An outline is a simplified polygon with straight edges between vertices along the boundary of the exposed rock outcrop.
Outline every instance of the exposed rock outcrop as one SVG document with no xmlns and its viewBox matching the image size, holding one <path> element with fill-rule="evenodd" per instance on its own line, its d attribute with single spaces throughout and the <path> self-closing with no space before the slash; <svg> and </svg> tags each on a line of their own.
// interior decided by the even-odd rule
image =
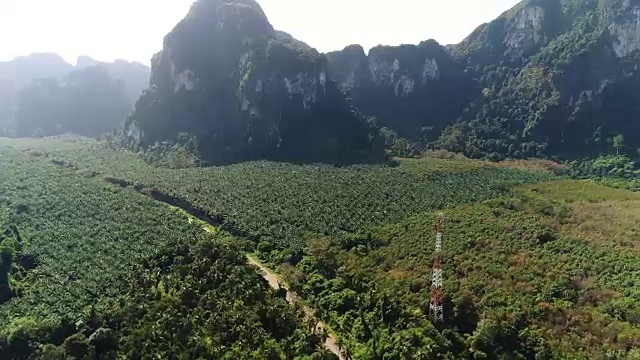
<svg viewBox="0 0 640 360">
<path fill-rule="evenodd" d="M 328 54 L 330 75 L 339 81 L 353 99 L 355 104 L 364 114 L 376 117 L 379 125 L 390 128 L 407 138 L 417 139 L 422 135 L 436 134 L 446 125 L 457 118 L 464 107 L 478 92 L 470 77 L 464 74 L 463 67 L 450 56 L 446 49 L 433 40 L 429 40 L 417 45 L 381 46 L 371 49 L 367 56 L 360 45 L 352 45 L 343 50 Z"/>
<path fill-rule="evenodd" d="M 328 73 L 326 58 L 315 50 L 285 33 L 275 31 L 258 4 L 252 0 L 200 0 L 195 3 L 187 16 L 165 38 L 163 50 L 153 58 L 150 89 L 140 98 L 127 122 L 125 132 L 137 136 L 135 142 L 144 147 L 163 141 L 174 141 L 182 132 L 197 138 L 203 157 L 213 164 L 263 158 L 277 160 L 343 162 L 376 160 L 381 158 L 381 150 L 377 146 L 377 132 L 351 108 L 344 95 Z"/>
<path fill-rule="evenodd" d="M 451 150 L 462 151 L 472 156 L 488 156 L 495 158 L 551 155 L 570 157 L 599 154 L 608 150 L 608 140 L 617 134 L 623 134 L 632 147 L 640 145 L 638 130 L 640 113 L 637 106 L 638 97 L 634 95 L 640 88 L 637 81 L 640 50 L 640 4 L 632 0 L 581 0 L 575 1 L 553 0 L 524 1 L 452 49 L 458 59 L 467 63 L 484 89 L 482 99 L 469 106 L 461 121 L 444 132 L 440 143 Z M 489 28 L 506 30 L 486 32 Z"/>
<path fill-rule="evenodd" d="M 572 157 L 597 154 L 609 151 L 609 139 L 618 134 L 623 134 L 631 150 L 640 146 L 640 110 L 638 94 L 640 90 L 640 2 L 636 0 L 525 0 L 489 23 L 481 25 L 461 43 L 444 48 L 432 41 L 416 45 L 373 48 L 367 56 L 360 46 L 351 46 L 341 51 L 328 54 L 330 75 L 338 80 L 364 114 L 376 117 L 379 124 L 407 138 L 426 140 L 430 145 L 463 152 L 469 156 L 499 159 L 506 157 L 553 156 Z"/>
<path fill-rule="evenodd" d="M 566 25 L 560 0 L 524 0 L 513 8 L 507 11 L 491 22 L 481 25 L 471 34 L 459 44 L 452 47 L 452 53 L 458 58 L 467 59 L 472 63 L 478 63 L 484 65 L 501 62 L 516 63 L 522 64 L 530 56 L 537 52 L 553 38 L 559 34 Z"/>
</svg>

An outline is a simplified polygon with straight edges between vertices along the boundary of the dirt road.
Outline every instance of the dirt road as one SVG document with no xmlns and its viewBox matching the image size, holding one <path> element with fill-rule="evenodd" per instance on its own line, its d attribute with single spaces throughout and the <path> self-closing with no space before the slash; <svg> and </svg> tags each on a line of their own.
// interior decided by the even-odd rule
<svg viewBox="0 0 640 360">
<path fill-rule="evenodd" d="M 271 270 L 256 258 L 250 255 L 246 255 L 249 264 L 260 269 L 264 279 L 268 281 L 269 285 L 276 290 L 283 288 L 287 290 L 286 300 L 290 303 L 300 303 L 300 297 L 295 292 L 291 291 L 287 285 L 281 280 L 280 276 Z M 324 345 L 327 349 L 337 356 L 341 360 L 346 360 L 342 353 L 335 336 L 329 333 Z M 215 228 L 208 224 L 203 224 L 202 228 L 206 231 L 211 233 L 215 232 Z M 319 322 L 316 327 L 316 331 L 321 331 L 328 328 L 323 322 Z M 302 305 L 306 313 L 311 315 L 315 312 L 309 307 L 303 304 Z M 187 214 L 190 223 L 196 220 L 191 215 Z"/>
<path fill-rule="evenodd" d="M 289 289 L 286 283 L 282 282 L 280 276 L 269 269 L 257 259 L 251 255 L 247 255 L 248 263 L 260 269 L 265 280 L 267 280 L 269 284 L 272 288 L 277 290 L 281 288 L 281 287 L 287 290 L 287 294 L 286 298 L 289 303 L 295 303 L 300 302 L 299 296 L 294 292 Z M 342 354 L 336 338 L 333 334 L 329 334 L 325 342 L 324 346 L 341 360 L 346 359 Z M 319 322 L 316 327 L 316 331 L 320 331 L 327 328 L 323 322 Z M 305 310 L 308 314 L 313 314 L 313 310 L 304 304 L 303 306 Z"/>
</svg>

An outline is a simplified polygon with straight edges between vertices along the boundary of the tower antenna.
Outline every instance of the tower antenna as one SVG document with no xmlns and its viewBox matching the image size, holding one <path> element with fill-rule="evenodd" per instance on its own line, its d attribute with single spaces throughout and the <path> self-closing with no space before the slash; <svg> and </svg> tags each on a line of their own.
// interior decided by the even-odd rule
<svg viewBox="0 0 640 360">
<path fill-rule="evenodd" d="M 435 229 L 436 234 L 435 243 L 435 259 L 433 267 L 432 276 L 430 307 L 430 313 L 434 323 L 443 323 L 444 319 L 443 314 L 443 282 L 442 259 L 442 243 L 444 215 L 445 214 L 441 213 L 438 216 L 438 220 Z"/>
</svg>

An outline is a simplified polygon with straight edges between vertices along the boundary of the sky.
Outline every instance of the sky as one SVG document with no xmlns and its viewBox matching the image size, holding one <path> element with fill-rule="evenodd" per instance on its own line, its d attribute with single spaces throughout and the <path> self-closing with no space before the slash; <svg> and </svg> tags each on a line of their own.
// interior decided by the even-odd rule
<svg viewBox="0 0 640 360">
<path fill-rule="evenodd" d="M 57 52 L 73 65 L 78 56 L 87 55 L 102 61 L 121 59 L 149 64 L 151 56 L 162 48 L 162 39 L 186 14 L 194 0 L 0 0 L 0 62 L 35 52 Z M 379 45 L 415 44 L 432 38 L 444 45 L 459 42 L 479 25 L 489 21 L 516 4 L 518 0 L 278 0 L 258 0 L 274 27 L 287 32 L 323 52 L 341 49 L 348 45 L 358 43 L 366 49 Z"/>
</svg>

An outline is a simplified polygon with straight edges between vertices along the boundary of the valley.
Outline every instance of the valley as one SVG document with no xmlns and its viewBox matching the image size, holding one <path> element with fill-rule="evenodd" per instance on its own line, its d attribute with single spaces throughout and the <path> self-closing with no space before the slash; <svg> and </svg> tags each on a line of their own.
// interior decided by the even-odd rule
<svg viewBox="0 0 640 360">
<path fill-rule="evenodd" d="M 151 191 L 165 193 L 166 198 L 189 206 L 183 210 L 168 209 L 163 218 L 174 218 L 183 224 L 175 230 L 190 224 L 200 228 L 208 224 L 186 213 L 195 213 L 216 223 L 207 229 L 218 241 L 254 254 L 253 264 L 262 262 L 278 272 L 291 291 L 295 291 L 335 333 L 346 358 L 375 358 L 381 354 L 394 354 L 393 358 L 411 358 L 418 348 L 428 357 L 465 357 L 483 353 L 490 357 L 512 354 L 599 358 L 610 352 L 632 356 L 638 344 L 637 290 L 640 286 L 638 262 L 638 235 L 640 197 L 637 193 L 606 187 L 590 181 L 571 180 L 545 164 L 518 162 L 495 164 L 465 159 L 398 159 L 397 167 L 372 167 L 322 168 L 264 162 L 213 168 L 172 170 L 151 167 L 127 152 L 109 149 L 109 145 L 85 138 L 67 137 L 55 139 L 1 139 L 0 145 L 19 159 L 18 168 L 25 162 L 111 188 L 148 198 Z M 432 326 L 428 311 L 435 217 L 440 210 L 446 214 L 443 261 L 446 326 Z M 400 213 L 394 201 L 376 201 L 376 196 L 355 193 L 360 182 L 384 198 L 386 183 L 390 194 L 398 194 L 408 201 Z M 364 222 L 353 215 L 354 207 L 341 205 L 345 198 L 382 217 Z M 314 198 L 325 193 L 323 176 L 329 176 L 336 197 Z M 320 212 L 334 215 L 320 218 L 316 212 L 302 210 L 321 206 Z M 465 195 L 455 195 L 460 181 L 465 184 Z M 288 201 L 289 191 L 295 192 L 298 203 Z M 287 188 L 273 180 L 283 175 Z M 408 185 L 415 196 L 401 195 Z M 383 176 L 387 171 L 395 181 L 387 183 Z M 252 180 L 239 187 L 236 179 Z M 261 219 L 240 214 L 265 214 Z M 421 197 L 419 188 L 433 189 Z M 273 283 L 273 271 L 265 277 Z M 237 176 L 239 170 L 253 175 Z M 98 292 L 97 297 L 116 296 Z M 476 182 L 465 179 L 486 179 Z"/>
<path fill-rule="evenodd" d="M 326 54 L 275 27 L 256 0 L 195 0 L 179 23 L 157 24 L 166 35 L 145 28 L 174 5 L 157 3 L 130 37 L 158 40 L 149 66 L 124 60 L 100 61 L 81 55 L 74 66 L 55 53 L 36 53 L 0 63 L 0 360 L 70 359 L 449 360 L 640 360 L 640 0 L 524 0 L 478 27 L 461 42 L 445 46 L 435 40 L 366 49 L 356 44 Z M 304 25 L 304 14 L 286 15 Z M 122 10 L 129 16 L 150 6 Z M 20 21 L 39 27 L 29 15 Z"/>
</svg>

